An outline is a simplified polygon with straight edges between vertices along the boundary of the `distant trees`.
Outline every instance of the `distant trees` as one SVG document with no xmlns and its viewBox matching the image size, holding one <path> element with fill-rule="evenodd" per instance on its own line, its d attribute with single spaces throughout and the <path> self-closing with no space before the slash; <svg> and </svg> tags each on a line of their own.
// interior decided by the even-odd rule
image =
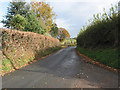
<svg viewBox="0 0 120 90">
<path fill-rule="evenodd" d="M 70 35 L 68 31 L 64 28 L 59 28 L 58 30 L 58 34 L 57 38 L 62 42 L 66 39 L 69 39 L 70 37 Z"/>
<path fill-rule="evenodd" d="M 104 11 L 104 13 L 102 15 L 100 14 L 93 15 L 93 19 L 89 20 L 90 24 L 89 25 L 85 27 L 85 26 L 81 29 L 79 34 L 78 35 L 77 40 L 78 46 L 84 47 L 87 48 L 105 47 L 114 47 L 118 46 L 118 34 L 120 34 L 118 30 L 118 25 L 119 21 L 118 23 L 119 16 L 117 10 L 117 6 L 113 7 L 113 5 L 110 9 L 109 13 L 108 14 L 105 12 L 105 8 Z"/>
</svg>

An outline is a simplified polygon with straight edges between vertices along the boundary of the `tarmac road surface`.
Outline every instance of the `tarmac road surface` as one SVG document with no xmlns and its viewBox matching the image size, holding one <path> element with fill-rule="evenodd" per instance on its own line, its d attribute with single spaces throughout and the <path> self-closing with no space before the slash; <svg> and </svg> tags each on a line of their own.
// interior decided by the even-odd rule
<svg viewBox="0 0 120 90">
<path fill-rule="evenodd" d="M 85 62 L 82 57 L 78 56 L 75 50 L 75 47 L 69 47 L 60 50 L 52 55 L 47 57 L 43 59 L 38 61 L 39 62 L 34 63 L 15 71 L 15 72 L 10 73 L 2 77 L 2 87 L 5 88 L 118 88 L 118 74 L 114 72 L 109 71 L 103 68 L 101 68 L 95 65 L 88 63 Z"/>
</svg>

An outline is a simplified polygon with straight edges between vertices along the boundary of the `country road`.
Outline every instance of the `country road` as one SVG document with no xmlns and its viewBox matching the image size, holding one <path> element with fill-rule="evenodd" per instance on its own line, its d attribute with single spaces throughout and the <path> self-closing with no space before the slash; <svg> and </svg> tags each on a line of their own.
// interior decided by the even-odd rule
<svg viewBox="0 0 120 90">
<path fill-rule="evenodd" d="M 75 52 L 75 47 L 69 47 L 60 50 L 52 55 L 45 58 L 35 63 L 29 65 L 13 72 L 2 77 L 2 87 L 5 88 L 117 88 L 118 86 L 118 74 L 114 72 L 109 71 L 105 69 L 89 63 L 84 62 L 83 58 L 77 55 L 76 50 Z"/>
</svg>

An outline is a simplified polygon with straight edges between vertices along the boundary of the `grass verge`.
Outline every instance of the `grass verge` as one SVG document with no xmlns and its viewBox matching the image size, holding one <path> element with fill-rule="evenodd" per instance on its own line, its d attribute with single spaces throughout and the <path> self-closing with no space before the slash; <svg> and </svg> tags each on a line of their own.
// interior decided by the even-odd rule
<svg viewBox="0 0 120 90">
<path fill-rule="evenodd" d="M 120 52 L 120 47 L 119 49 L 115 48 L 117 49 L 92 49 L 92 50 L 79 47 L 77 47 L 78 51 L 82 54 L 83 54 L 93 60 L 101 63 L 102 64 L 112 67 L 116 69 L 120 69 L 119 64 L 120 66 L 120 62 L 117 61 L 120 60 L 120 57 L 118 57 L 120 53 L 117 52 Z"/>
<path fill-rule="evenodd" d="M 52 53 L 57 51 L 63 47 L 55 47 L 53 48 L 48 48 L 44 50 L 40 51 L 42 50 L 36 52 L 38 53 L 35 55 L 35 59 L 38 59 L 44 56 L 46 56 Z"/>
<path fill-rule="evenodd" d="M 13 60 L 10 60 L 5 57 L 3 58 L 2 63 L 2 76 L 3 76 L 8 73 L 11 72 L 13 72 L 15 70 L 14 67 L 14 66 L 17 67 L 18 70 L 20 68 L 26 66 L 29 64 L 30 64 L 35 61 L 35 62 L 41 58 L 45 56 L 49 55 L 61 49 L 63 47 L 55 47 L 53 48 L 48 48 L 43 51 L 42 50 L 38 51 L 37 52 L 35 56 L 35 58 L 30 58 L 29 61 L 28 59 L 26 63 L 25 59 L 21 58 L 19 59 L 21 60 L 16 60 L 16 63 L 13 62 Z M 12 61 L 13 65 L 11 63 Z M 18 61 L 18 62 L 17 63 L 17 61 Z"/>
</svg>

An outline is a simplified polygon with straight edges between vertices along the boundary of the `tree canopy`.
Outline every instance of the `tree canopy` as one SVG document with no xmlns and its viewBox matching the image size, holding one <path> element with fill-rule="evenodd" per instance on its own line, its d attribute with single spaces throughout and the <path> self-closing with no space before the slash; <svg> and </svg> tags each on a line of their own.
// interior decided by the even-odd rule
<svg viewBox="0 0 120 90">
<path fill-rule="evenodd" d="M 8 14 L 4 17 L 7 19 L 3 20 L 2 19 L 2 23 L 3 23 L 5 27 L 10 28 L 10 27 L 13 28 L 15 28 L 11 26 L 13 26 L 11 22 L 12 22 L 13 17 L 18 14 L 24 17 L 26 17 L 26 16 L 29 11 L 29 7 L 27 6 L 25 1 L 23 0 L 12 0 L 14 1 L 10 2 L 7 13 Z"/>
<path fill-rule="evenodd" d="M 52 27 L 50 32 L 51 36 L 56 38 L 58 34 L 58 29 L 57 24 L 53 24 L 53 27 Z"/>
<path fill-rule="evenodd" d="M 45 25 L 42 25 L 42 24 L 35 14 L 33 13 L 35 12 L 31 12 L 26 16 L 27 22 L 27 23 L 24 30 L 27 31 L 35 32 L 40 34 L 44 34 L 45 32 L 45 28 L 43 26 Z"/>
<path fill-rule="evenodd" d="M 55 14 L 49 4 L 48 5 L 45 1 L 37 2 L 34 1 L 34 2 L 29 3 L 31 4 L 31 8 L 33 12 L 36 12 L 34 13 L 38 16 L 37 17 L 41 18 L 47 27 L 48 28 L 46 32 L 49 32 L 51 29 L 53 25 L 53 20 L 54 20 L 56 15 Z"/>
<path fill-rule="evenodd" d="M 69 39 L 70 37 L 70 35 L 68 31 L 64 28 L 59 28 L 58 30 L 58 34 L 57 38 L 62 42 L 66 39 Z"/>
<path fill-rule="evenodd" d="M 25 18 L 22 16 L 18 14 L 14 16 L 11 22 L 13 27 L 19 30 L 24 29 L 24 28 L 26 24 L 27 23 Z"/>
<path fill-rule="evenodd" d="M 28 3 L 24 1 L 26 0 L 12 0 L 14 1 L 10 2 L 7 13 L 8 14 L 4 17 L 7 19 L 2 20 L 3 25 L 4 23 L 4 27 L 5 27 L 13 29 L 21 30 L 25 31 L 29 31 L 41 34 L 45 34 L 46 33 L 48 35 L 56 38 L 60 36 L 60 37 L 64 38 L 69 37 L 69 35 L 67 31 L 66 30 L 62 30 L 63 34 L 62 32 L 63 35 L 61 35 L 62 34 L 58 32 L 61 32 L 59 31 L 56 23 L 54 23 L 54 18 L 55 20 L 56 15 L 53 11 L 53 9 L 49 4 L 44 1 L 36 2 L 38 1 L 33 1 L 28 4 Z M 59 34 L 60 34 L 59 36 L 58 34 Z"/>
</svg>

